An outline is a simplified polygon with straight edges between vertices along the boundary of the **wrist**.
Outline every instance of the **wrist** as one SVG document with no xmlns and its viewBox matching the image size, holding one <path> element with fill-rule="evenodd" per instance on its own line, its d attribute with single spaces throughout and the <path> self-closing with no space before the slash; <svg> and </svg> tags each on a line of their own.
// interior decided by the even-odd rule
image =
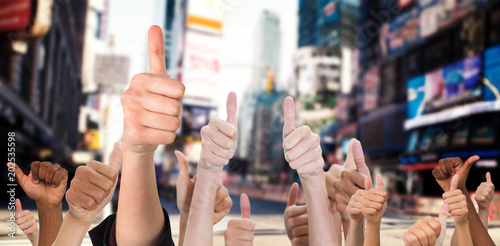
<svg viewBox="0 0 500 246">
<path fill-rule="evenodd" d="M 87 221 L 77 217 L 78 216 L 73 215 L 71 208 L 70 209 L 66 214 L 64 220 L 66 220 L 72 224 L 73 224 L 84 227 L 86 226 L 90 227 L 91 223 L 92 223 L 93 219 L 91 221 Z"/>
<path fill-rule="evenodd" d="M 153 149 L 154 148 L 147 148 L 143 146 L 136 146 L 127 144 L 125 140 L 122 145 L 123 153 L 134 154 L 138 156 L 139 157 L 147 157 L 151 155 L 154 155 L 154 153 L 157 147 Z"/>
<path fill-rule="evenodd" d="M 60 201 L 57 203 L 50 203 L 46 201 L 40 200 L 36 200 L 37 209 L 40 211 L 40 210 L 45 211 L 61 211 L 62 213 L 62 202 Z"/>
<path fill-rule="evenodd" d="M 381 223 L 381 220 L 367 220 L 366 224 L 368 225 L 366 226 L 379 227 L 380 227 Z"/>
</svg>

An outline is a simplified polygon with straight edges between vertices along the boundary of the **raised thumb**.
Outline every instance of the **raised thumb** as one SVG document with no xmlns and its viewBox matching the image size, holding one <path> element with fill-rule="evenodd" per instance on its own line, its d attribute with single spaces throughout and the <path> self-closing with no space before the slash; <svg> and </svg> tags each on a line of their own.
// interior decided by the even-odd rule
<svg viewBox="0 0 500 246">
<path fill-rule="evenodd" d="M 287 207 L 290 206 L 295 205 L 297 200 L 299 191 L 299 187 L 298 183 L 294 182 L 291 187 L 289 194 L 288 203 L 287 202 Z"/>
<path fill-rule="evenodd" d="M 242 218 L 246 218 L 249 219 L 251 218 L 250 211 L 250 204 L 248 196 L 244 193 L 242 193 L 240 197 L 240 204 L 242 216 Z"/>
</svg>

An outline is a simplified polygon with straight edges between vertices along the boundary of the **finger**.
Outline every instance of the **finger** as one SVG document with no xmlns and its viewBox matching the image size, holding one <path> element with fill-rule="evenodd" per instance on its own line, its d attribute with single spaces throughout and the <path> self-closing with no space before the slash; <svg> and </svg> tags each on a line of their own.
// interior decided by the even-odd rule
<svg viewBox="0 0 500 246">
<path fill-rule="evenodd" d="M 439 218 L 439 222 L 441 225 L 441 232 L 440 232 L 438 237 L 436 240 L 436 246 L 440 246 L 443 244 L 446 234 L 446 229 L 447 223 L 446 225 L 447 216 L 449 209 L 449 205 L 447 204 L 443 204 L 440 211 Z"/>
<path fill-rule="evenodd" d="M 381 174 L 377 174 L 376 178 L 377 182 L 377 189 L 381 190 L 385 190 L 383 177 L 382 176 Z"/>
<path fill-rule="evenodd" d="M 179 173 L 178 177 L 182 177 L 184 179 L 189 179 L 189 175 L 188 164 L 187 160 L 184 154 L 181 152 L 177 150 L 174 152 L 177 158 L 179 165 Z"/>
<path fill-rule="evenodd" d="M 66 183 L 68 178 L 68 174 L 67 170 L 61 167 L 58 164 L 54 165 L 59 167 L 58 169 L 54 174 L 54 176 L 52 180 L 52 184 L 54 187 L 58 187 L 61 183 Z"/>
<path fill-rule="evenodd" d="M 294 101 L 292 97 L 286 97 L 284 101 L 284 119 L 283 134 L 283 138 L 287 137 L 295 128 L 295 106 Z"/>
<path fill-rule="evenodd" d="M 49 169 L 52 164 L 52 163 L 43 161 L 45 162 L 41 162 L 39 166 L 38 175 L 39 180 L 45 182 L 45 183 L 47 182 L 46 177 L 46 173 L 47 169 Z"/>
<path fill-rule="evenodd" d="M 246 218 L 249 219 L 251 218 L 250 211 L 250 204 L 248 196 L 244 193 L 242 193 L 240 197 L 240 206 L 241 208 L 242 218 Z"/>
<path fill-rule="evenodd" d="M 39 174 L 40 162 L 36 161 L 31 164 L 31 171 L 32 178 L 34 183 L 37 184 L 40 182 Z"/>
<path fill-rule="evenodd" d="M 289 194 L 289 196 L 287 206 L 291 206 L 296 204 L 296 199 L 297 201 L 299 191 L 299 187 L 298 183 L 294 182 L 291 187 Z"/>
<path fill-rule="evenodd" d="M 492 183 L 491 179 L 491 175 L 490 172 L 487 172 L 486 175 L 486 182 L 491 183 Z"/>
<path fill-rule="evenodd" d="M 470 169 L 475 162 L 480 159 L 480 157 L 476 155 L 475 155 L 471 157 L 466 160 L 464 164 L 463 164 L 467 173 L 468 173 Z"/>
<path fill-rule="evenodd" d="M 369 175 L 365 177 L 365 184 L 364 182 L 365 186 L 365 190 L 367 190 L 371 189 L 372 181 L 370 176 Z"/>
<path fill-rule="evenodd" d="M 450 191 L 456 190 L 458 185 L 458 175 L 454 175 L 452 179 L 450 187 Z"/>
<path fill-rule="evenodd" d="M 22 212 L 22 208 L 21 203 L 19 199 L 16 199 L 15 202 L 16 212 Z"/>
<path fill-rule="evenodd" d="M 9 167 L 11 167 L 11 165 L 14 165 L 14 171 L 15 175 L 19 182 L 21 186 L 23 186 L 25 181 L 27 177 L 18 165 L 14 163 L 9 162 L 7 165 Z M 9 165 L 10 163 L 10 166 Z"/>
<path fill-rule="evenodd" d="M 168 76 L 165 63 L 165 47 L 163 35 L 161 28 L 155 25 L 149 29 L 148 39 L 149 61 L 149 73 L 160 76 Z"/>
<path fill-rule="evenodd" d="M 237 97 L 236 93 L 232 92 L 231 91 L 228 95 L 226 104 L 227 118 L 227 122 L 231 124 L 235 127 L 237 127 Z"/>
<path fill-rule="evenodd" d="M 109 163 L 109 165 L 119 171 L 122 164 L 123 159 L 122 144 L 121 142 L 116 142 L 114 145 L 111 155 Z"/>
<path fill-rule="evenodd" d="M 345 167 L 347 169 L 356 169 L 356 166 L 354 161 L 353 150 L 353 145 L 356 140 L 357 139 L 353 138 L 349 141 L 348 146 L 347 154 L 346 158 Z"/>
<path fill-rule="evenodd" d="M 365 162 L 365 159 L 361 143 L 358 139 L 354 139 L 352 146 L 352 150 L 354 162 L 356 166 L 356 170 L 362 174 L 366 175 L 370 175 L 370 172 Z"/>
</svg>

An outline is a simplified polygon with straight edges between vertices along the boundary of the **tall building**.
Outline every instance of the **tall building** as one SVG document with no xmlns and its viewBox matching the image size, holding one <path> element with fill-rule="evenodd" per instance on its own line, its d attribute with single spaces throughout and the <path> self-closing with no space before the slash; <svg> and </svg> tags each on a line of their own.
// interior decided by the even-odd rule
<svg viewBox="0 0 500 246">
<path fill-rule="evenodd" d="M 172 35 L 173 31 L 174 17 L 175 12 L 176 0 L 170 0 L 166 2 L 165 19 L 165 23 L 163 32 L 164 36 L 165 48 L 165 59 L 167 68 L 170 68 L 170 62 L 172 54 L 172 49 L 174 49 L 173 44 L 173 40 L 174 36 Z"/>
<path fill-rule="evenodd" d="M 260 15 L 258 24 L 255 35 L 254 72 L 253 84 L 252 89 L 255 91 L 260 92 L 264 90 L 264 84 L 269 74 L 273 74 L 279 82 L 281 38 L 280 23 L 279 15 L 268 10 L 264 10 Z"/>
<path fill-rule="evenodd" d="M 87 8 L 87 1 L 1 1 L 0 9 L 9 11 L 1 11 L 0 19 L 0 65 L 0 133 L 5 137 L 10 132 L 15 132 L 15 161 L 22 169 L 27 169 L 33 160 L 46 160 L 59 163 L 64 166 L 72 165 L 71 154 L 76 149 L 80 137 L 78 133 L 78 120 L 82 86 L 82 62 L 85 24 Z M 2 141 L 0 155 L 7 157 L 7 141 Z M 4 168 L 1 176 L 7 176 Z M 2 179 L 2 185 L 6 185 L 6 179 Z M 20 20 L 19 22 L 5 21 L 6 20 Z M 45 21 L 48 16 L 51 21 Z"/>
</svg>

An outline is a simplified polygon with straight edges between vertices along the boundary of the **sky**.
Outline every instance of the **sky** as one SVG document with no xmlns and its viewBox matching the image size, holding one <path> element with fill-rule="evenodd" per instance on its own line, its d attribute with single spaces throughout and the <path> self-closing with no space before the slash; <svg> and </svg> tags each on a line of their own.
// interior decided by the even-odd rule
<svg viewBox="0 0 500 246">
<path fill-rule="evenodd" d="M 225 118 L 225 100 L 228 93 L 233 90 L 239 95 L 237 103 L 242 104 L 243 93 L 251 81 L 251 67 L 253 63 L 253 49 L 255 41 L 254 35 L 260 13 L 266 9 L 277 13 L 280 18 L 281 40 L 281 80 L 287 80 L 292 74 L 292 59 L 297 46 L 297 22 L 298 4 L 297 0 L 226 0 L 235 7 L 228 8 L 225 15 L 222 45 L 220 87 L 218 98 L 219 118 Z M 163 26 L 165 9 L 163 0 L 110 0 L 108 35 L 113 35 L 115 39 L 114 53 L 131 57 L 130 77 L 137 73 L 148 72 L 147 34 L 149 27 L 154 24 Z"/>
</svg>

